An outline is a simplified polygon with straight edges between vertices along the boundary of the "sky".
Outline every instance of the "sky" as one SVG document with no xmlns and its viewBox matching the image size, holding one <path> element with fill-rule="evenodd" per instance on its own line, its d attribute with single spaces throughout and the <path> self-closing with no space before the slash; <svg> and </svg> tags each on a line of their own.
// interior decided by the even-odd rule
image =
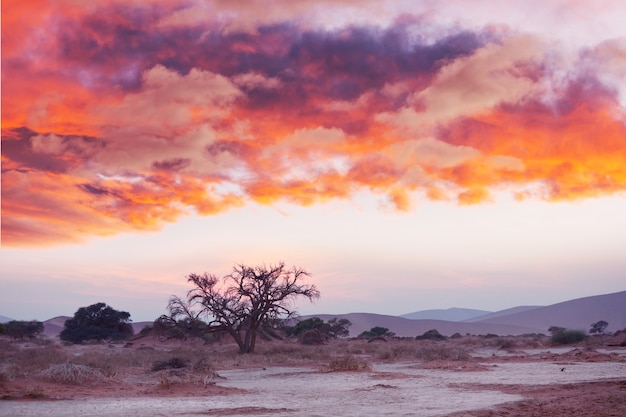
<svg viewBox="0 0 626 417">
<path fill-rule="evenodd" d="M 580 297 L 622 291 L 626 286 L 626 30 L 623 1 L 532 0 L 290 1 L 106 0 L 2 1 L 2 186 L 0 270 L 0 314 L 14 318 L 45 320 L 100 301 L 131 314 L 133 321 L 153 320 L 165 312 L 169 296 L 186 294 L 188 273 L 229 274 L 235 264 L 272 265 L 281 262 L 306 269 L 322 295 L 316 302 L 300 301 L 293 306 L 302 314 L 365 312 L 396 315 L 425 309 L 459 307 L 494 311 L 520 305 L 547 305 Z"/>
</svg>

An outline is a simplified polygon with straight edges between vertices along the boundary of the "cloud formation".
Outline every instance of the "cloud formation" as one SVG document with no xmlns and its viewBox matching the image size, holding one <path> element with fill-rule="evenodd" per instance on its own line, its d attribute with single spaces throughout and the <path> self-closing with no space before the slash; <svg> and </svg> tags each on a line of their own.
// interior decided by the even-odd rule
<svg viewBox="0 0 626 417">
<path fill-rule="evenodd" d="M 564 48 L 562 42 L 536 30 L 512 27 L 514 13 L 492 23 L 477 9 L 473 24 L 465 24 L 462 2 L 423 2 L 415 9 L 398 2 L 289 2 L 266 13 L 257 12 L 262 2 L 241 3 L 152 0 L 148 2 L 3 2 L 2 47 L 2 240 L 6 245 L 48 245 L 134 230 L 154 230 L 189 213 L 212 215 L 253 202 L 268 204 L 283 200 L 305 205 L 348 198 L 366 189 L 399 210 L 410 210 L 419 199 L 447 200 L 461 205 L 488 202 L 494 190 L 507 190 L 520 199 L 571 200 L 624 192 L 626 188 L 626 44 L 624 34 L 592 32 L 594 36 Z M 454 23 L 439 19 L 444 11 L 459 18 Z M 581 4 L 568 11 L 578 17 Z"/>
</svg>

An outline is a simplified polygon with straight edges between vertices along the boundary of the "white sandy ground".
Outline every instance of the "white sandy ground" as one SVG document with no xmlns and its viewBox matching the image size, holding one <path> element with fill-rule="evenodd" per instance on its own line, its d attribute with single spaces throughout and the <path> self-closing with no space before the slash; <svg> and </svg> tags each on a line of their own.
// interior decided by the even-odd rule
<svg viewBox="0 0 626 417">
<path fill-rule="evenodd" d="M 219 386 L 240 388 L 247 392 L 222 396 L 175 398 L 110 398 L 55 401 L 4 401 L 0 403 L 0 416 L 5 417 L 139 417 L 172 416 L 190 417 L 195 416 L 347 416 L 442 416 L 455 412 L 486 408 L 507 402 L 521 400 L 520 396 L 495 391 L 467 388 L 474 384 L 497 384 L 526 385 L 563 384 L 626 377 L 626 363 L 608 362 L 593 363 L 573 362 L 490 363 L 485 370 L 467 372 L 463 371 L 420 369 L 418 362 L 406 363 L 376 364 L 371 372 L 322 373 L 318 369 L 308 368 L 279 367 L 229 370 L 220 372 L 226 379 L 216 381 Z"/>
</svg>

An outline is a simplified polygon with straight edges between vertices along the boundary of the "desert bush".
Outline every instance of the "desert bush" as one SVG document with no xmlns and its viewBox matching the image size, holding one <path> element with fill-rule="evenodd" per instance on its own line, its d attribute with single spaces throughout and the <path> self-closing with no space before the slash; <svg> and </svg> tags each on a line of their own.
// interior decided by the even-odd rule
<svg viewBox="0 0 626 417">
<path fill-rule="evenodd" d="M 36 385 L 29 391 L 25 394 L 26 397 L 32 399 L 41 399 L 46 398 L 46 396 L 41 386 Z"/>
<path fill-rule="evenodd" d="M 378 337 L 391 337 L 395 336 L 395 333 L 390 331 L 388 328 L 377 326 L 371 328 L 371 329 L 367 331 L 363 331 L 358 337 L 361 338 L 370 339 Z"/>
<path fill-rule="evenodd" d="M 319 345 L 323 344 L 326 338 L 319 329 L 310 329 L 301 333 L 299 337 L 299 343 L 306 345 Z"/>
<path fill-rule="evenodd" d="M 34 321 L 18 321 L 14 320 L 10 321 L 4 325 L 4 330 L 7 335 L 15 339 L 34 338 L 41 334 L 44 330 L 44 326 L 42 322 L 33 320 Z"/>
<path fill-rule="evenodd" d="M 159 387 L 164 388 L 169 390 L 174 384 L 174 380 L 169 377 L 165 374 L 164 375 L 163 373 L 159 375 Z"/>
<path fill-rule="evenodd" d="M 416 352 L 416 356 L 426 362 L 437 360 L 466 361 L 470 359 L 471 357 L 468 352 L 464 347 L 458 346 L 425 345 L 418 347 Z"/>
<path fill-rule="evenodd" d="M 584 331 L 578 330 L 570 330 L 564 329 L 554 332 L 551 337 L 550 340 L 552 344 L 557 345 L 572 344 L 584 341 L 588 337 Z"/>
<path fill-rule="evenodd" d="M 511 339 L 503 338 L 498 338 L 496 341 L 496 346 L 497 346 L 501 349 L 507 350 L 509 349 L 513 349 L 516 345 L 515 341 Z"/>
<path fill-rule="evenodd" d="M 206 357 L 196 361 L 195 362 L 192 367 L 193 371 L 196 372 L 213 372 L 215 368 L 214 367 L 212 363 L 209 359 Z"/>
<path fill-rule="evenodd" d="M 88 366 L 71 363 L 65 363 L 63 364 L 51 365 L 48 369 L 42 372 L 42 376 L 52 382 L 72 384 L 81 384 L 90 381 L 97 380 L 101 375 L 100 371 L 94 368 Z"/>
<path fill-rule="evenodd" d="M 372 369 L 368 362 L 363 359 L 351 355 L 347 355 L 341 357 L 332 359 L 326 366 L 322 368 L 322 371 L 327 372 L 335 372 L 358 371 L 368 371 Z"/>
<path fill-rule="evenodd" d="M 154 363 L 151 369 L 154 372 L 166 369 L 174 369 L 185 368 L 188 362 L 178 357 L 173 357 L 169 359 L 164 361 L 158 361 Z"/>
<path fill-rule="evenodd" d="M 442 341 L 447 339 L 446 337 L 442 335 L 436 329 L 432 329 L 425 332 L 421 335 L 416 337 L 415 339 L 418 340 L 431 340 Z"/>
<path fill-rule="evenodd" d="M 411 340 L 407 341 L 401 340 L 393 340 L 387 344 L 379 345 L 379 349 L 374 353 L 371 353 L 378 359 L 388 361 L 403 359 L 413 359 L 415 356 L 416 344 Z"/>
</svg>

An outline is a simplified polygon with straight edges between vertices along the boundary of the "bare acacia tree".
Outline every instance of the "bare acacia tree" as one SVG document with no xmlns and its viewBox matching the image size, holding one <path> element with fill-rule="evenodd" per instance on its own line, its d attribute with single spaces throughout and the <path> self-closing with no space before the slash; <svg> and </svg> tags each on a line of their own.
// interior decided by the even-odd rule
<svg viewBox="0 0 626 417">
<path fill-rule="evenodd" d="M 303 269 L 295 267 L 287 269 L 281 261 L 278 265 L 268 267 L 262 266 L 251 267 L 241 264 L 236 265 L 231 273 L 220 279 L 211 274 L 191 274 L 186 277 L 195 286 L 187 294 L 186 300 L 175 296 L 170 298 L 168 308 L 171 318 L 174 322 L 203 320 L 208 323 L 208 331 L 224 330 L 230 334 L 238 345 L 241 353 L 254 353 L 258 328 L 267 320 L 292 317 L 294 313 L 290 308 L 291 302 L 300 295 L 312 300 L 319 298 L 320 294 L 315 285 L 304 285 L 301 281 L 310 274 Z M 225 284 L 220 287 L 220 281 Z"/>
</svg>

